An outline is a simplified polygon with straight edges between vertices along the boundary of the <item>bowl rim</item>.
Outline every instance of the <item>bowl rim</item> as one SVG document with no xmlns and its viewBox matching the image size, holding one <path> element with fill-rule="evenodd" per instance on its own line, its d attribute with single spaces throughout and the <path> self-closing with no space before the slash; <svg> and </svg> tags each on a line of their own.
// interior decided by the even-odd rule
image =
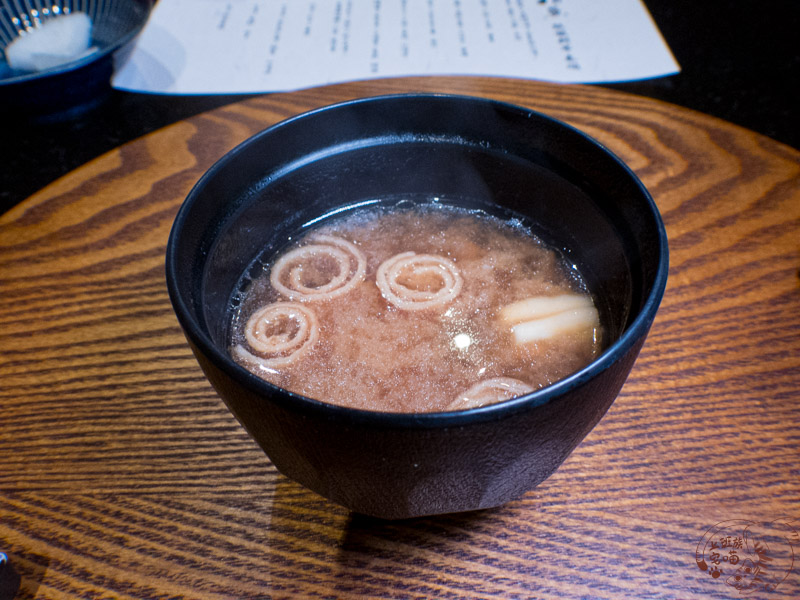
<svg viewBox="0 0 800 600">
<path fill-rule="evenodd" d="M 173 223 L 167 244 L 165 267 L 168 291 L 177 317 L 187 336 L 218 368 L 256 394 L 289 410 L 315 413 L 325 418 L 395 428 L 434 428 L 463 425 L 496 420 L 549 403 L 588 381 L 609 368 L 629 351 L 648 333 L 666 289 L 669 264 L 669 251 L 666 230 L 656 203 L 639 178 L 627 164 L 601 143 L 584 132 L 560 120 L 530 108 L 491 98 L 459 94 L 407 92 L 356 98 L 312 109 L 284 119 L 247 138 L 217 160 L 194 185 L 180 207 Z M 468 102 L 487 103 L 500 109 L 521 112 L 544 119 L 577 135 L 613 160 L 638 189 L 658 232 L 657 246 L 658 264 L 651 289 L 633 321 L 612 344 L 586 366 L 562 379 L 528 394 L 491 404 L 463 410 L 415 413 L 376 411 L 339 406 L 295 393 L 260 378 L 234 361 L 227 352 L 219 348 L 193 316 L 193 312 L 176 282 L 175 274 L 180 270 L 175 258 L 181 233 L 197 198 L 207 183 L 232 160 L 262 138 L 302 120 L 310 119 L 322 113 L 366 103 L 426 98 Z"/>
<path fill-rule="evenodd" d="M 11 77 L 0 78 L 0 90 L 4 87 L 9 87 L 14 85 L 40 81 L 61 75 L 67 75 L 91 64 L 98 62 L 115 53 L 132 40 L 141 32 L 146 24 L 153 9 L 155 0 L 132 0 L 133 4 L 144 5 L 143 18 L 124 34 L 102 48 L 65 63 L 39 71 L 25 73 Z M 2 61 L 6 62 L 3 55 Z M 4 55 L 4 48 L 2 50 Z"/>
</svg>

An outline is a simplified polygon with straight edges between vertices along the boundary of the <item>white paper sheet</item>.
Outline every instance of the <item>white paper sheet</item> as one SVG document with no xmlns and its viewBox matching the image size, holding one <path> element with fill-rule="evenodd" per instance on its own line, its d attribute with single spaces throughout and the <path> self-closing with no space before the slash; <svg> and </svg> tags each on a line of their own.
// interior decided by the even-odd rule
<svg viewBox="0 0 800 600">
<path fill-rule="evenodd" d="M 479 75 L 517 77 L 568 83 L 592 83 L 643 79 L 675 73 L 679 68 L 641 0 L 392 0 L 159 0 L 128 62 L 113 78 L 114 87 L 134 91 L 175 94 L 252 93 L 290 90 L 359 79 L 414 75 Z"/>
</svg>

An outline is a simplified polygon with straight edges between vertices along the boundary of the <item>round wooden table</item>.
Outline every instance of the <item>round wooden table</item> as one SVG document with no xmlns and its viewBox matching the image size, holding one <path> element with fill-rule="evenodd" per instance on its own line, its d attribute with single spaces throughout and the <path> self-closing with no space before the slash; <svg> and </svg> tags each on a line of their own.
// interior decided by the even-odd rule
<svg viewBox="0 0 800 600">
<path fill-rule="evenodd" d="M 180 122 L 111 151 L 52 184 L 0 218 L 0 548 L 21 580 L 19 598 L 165 599 L 182 598 L 487 598 L 618 599 L 800 598 L 800 152 L 727 123 L 671 105 L 597 88 L 489 78 L 411 78 L 351 83 L 251 99 Z M 627 384 L 604 419 L 552 477 L 520 499 L 496 510 L 398 522 L 378 521 L 352 514 L 281 476 L 233 418 L 202 375 L 173 316 L 164 281 L 164 247 L 176 211 L 193 184 L 222 155 L 255 132 L 298 112 L 351 98 L 406 91 L 431 91 L 487 96 L 535 108 L 586 131 L 619 155 L 642 178 L 663 213 L 671 248 L 670 279 L 660 312 Z"/>
</svg>

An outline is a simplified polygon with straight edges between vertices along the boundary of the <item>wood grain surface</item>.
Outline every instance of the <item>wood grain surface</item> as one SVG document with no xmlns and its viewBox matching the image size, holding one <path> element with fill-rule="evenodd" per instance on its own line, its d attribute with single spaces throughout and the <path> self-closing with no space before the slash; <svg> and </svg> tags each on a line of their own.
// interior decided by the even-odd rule
<svg viewBox="0 0 800 600">
<path fill-rule="evenodd" d="M 619 599 L 800 598 L 800 153 L 745 129 L 667 104 L 597 88 L 489 78 L 418 78 L 361 82 L 250 99 L 171 126 L 114 150 L 54 183 L 0 218 L 0 546 L 23 581 L 17 598 L 165 599 L 296 598 L 468 598 Z M 552 477 L 520 499 L 493 511 L 385 523 L 351 514 L 280 475 L 232 417 L 201 374 L 173 315 L 164 284 L 164 248 L 175 213 L 194 182 L 223 154 L 262 128 L 301 111 L 350 98 L 409 91 L 435 91 L 487 96 L 528 106 L 574 125 L 601 141 L 632 167 L 652 193 L 665 219 L 671 250 L 670 279 L 660 312 L 629 381 L 605 418 Z M 730 579 L 760 538 L 771 543 L 751 557 L 762 570 L 753 587 L 739 592 Z"/>
</svg>

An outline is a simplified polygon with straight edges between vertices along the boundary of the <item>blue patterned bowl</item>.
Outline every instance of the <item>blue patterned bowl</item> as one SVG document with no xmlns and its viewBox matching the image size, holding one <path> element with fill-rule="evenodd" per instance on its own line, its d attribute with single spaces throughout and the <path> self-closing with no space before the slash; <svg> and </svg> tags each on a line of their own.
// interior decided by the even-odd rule
<svg viewBox="0 0 800 600">
<path fill-rule="evenodd" d="M 152 9 L 154 0 L 0 0 L 0 102 L 0 106 L 37 114 L 72 108 L 92 101 L 110 88 L 110 79 L 116 69 L 128 56 L 134 39 L 144 26 Z M 37 34 L 37 30 L 56 19 L 77 12 L 86 13 L 91 20 L 90 51 L 79 55 L 73 60 L 36 71 L 13 69 L 6 59 L 6 48 L 22 36 Z"/>
</svg>

